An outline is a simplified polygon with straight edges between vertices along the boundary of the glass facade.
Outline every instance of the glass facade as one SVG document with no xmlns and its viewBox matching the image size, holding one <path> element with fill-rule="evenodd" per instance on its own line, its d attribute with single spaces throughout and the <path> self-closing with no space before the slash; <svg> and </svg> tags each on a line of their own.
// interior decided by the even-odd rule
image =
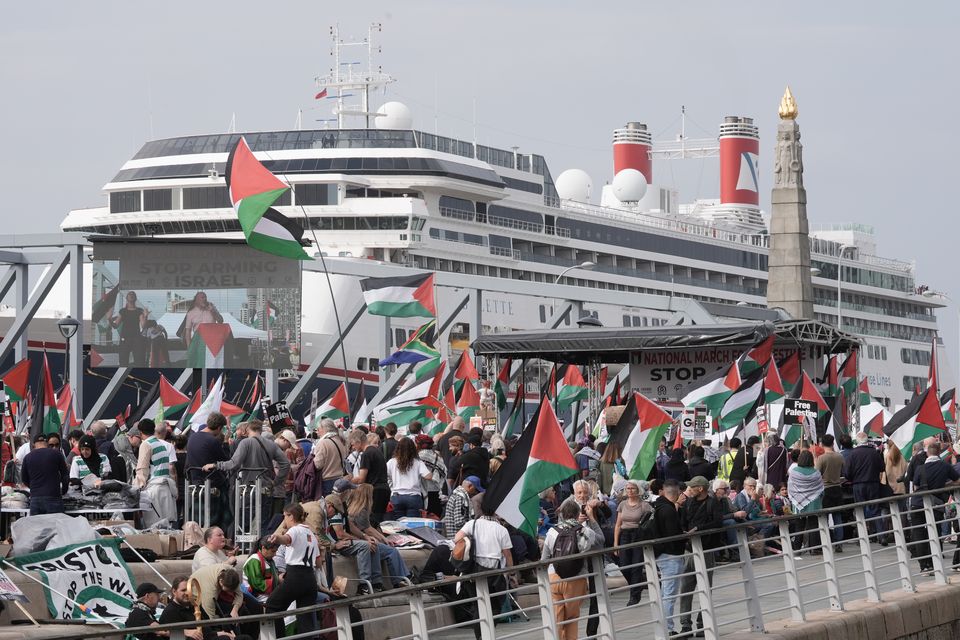
<svg viewBox="0 0 960 640">
<path fill-rule="evenodd" d="M 309 206 L 314 205 L 320 206 L 327 205 L 334 205 L 338 204 L 337 197 L 337 185 L 333 184 L 296 184 L 293 188 L 297 205 Z"/>
<path fill-rule="evenodd" d="M 173 207 L 173 189 L 148 189 L 143 191 L 143 211 L 171 210 Z"/>
<path fill-rule="evenodd" d="M 183 209 L 187 210 L 194 209 L 231 208 L 232 206 L 229 198 L 228 189 L 224 186 L 216 186 L 214 187 L 185 187 L 183 190 Z"/>
<path fill-rule="evenodd" d="M 111 213 L 117 213 L 136 212 L 141 210 L 141 193 L 138 189 L 133 191 L 125 191 L 111 192 L 109 198 L 109 205 Z"/>
</svg>

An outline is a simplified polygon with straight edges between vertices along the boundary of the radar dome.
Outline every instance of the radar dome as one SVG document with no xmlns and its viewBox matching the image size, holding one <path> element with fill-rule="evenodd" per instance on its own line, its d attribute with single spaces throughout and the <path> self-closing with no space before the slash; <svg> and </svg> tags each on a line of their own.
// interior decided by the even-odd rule
<svg viewBox="0 0 960 640">
<path fill-rule="evenodd" d="M 617 173 L 612 182 L 613 194 L 620 202 L 637 202 L 642 199 L 645 194 L 647 187 L 647 183 L 644 174 L 637 170 L 632 168 L 625 168 Z"/>
<path fill-rule="evenodd" d="M 413 121 L 412 114 L 409 108 L 401 102 L 392 101 L 384 104 L 377 110 L 377 115 L 374 119 L 375 129 L 401 130 L 413 128 Z"/>
<path fill-rule="evenodd" d="M 582 202 L 588 202 L 592 194 L 592 181 L 589 175 L 584 171 L 580 169 L 568 169 L 560 174 L 555 181 L 555 185 L 560 198 Z"/>
</svg>

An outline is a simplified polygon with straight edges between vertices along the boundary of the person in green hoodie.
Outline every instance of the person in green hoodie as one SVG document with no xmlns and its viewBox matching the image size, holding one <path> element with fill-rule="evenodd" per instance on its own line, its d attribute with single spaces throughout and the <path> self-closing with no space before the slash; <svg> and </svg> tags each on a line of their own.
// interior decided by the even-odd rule
<svg viewBox="0 0 960 640">
<path fill-rule="evenodd" d="M 259 540 L 257 551 L 248 558 L 242 568 L 245 586 L 249 588 L 249 592 L 261 605 L 279 583 L 279 573 L 274 560 L 278 547 L 278 543 L 271 541 L 267 535 Z"/>
</svg>

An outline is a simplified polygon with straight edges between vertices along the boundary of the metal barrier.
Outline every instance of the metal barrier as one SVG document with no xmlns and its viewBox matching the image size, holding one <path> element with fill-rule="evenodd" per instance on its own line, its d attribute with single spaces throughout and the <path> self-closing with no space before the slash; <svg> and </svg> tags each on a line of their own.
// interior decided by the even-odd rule
<svg viewBox="0 0 960 640">
<path fill-rule="evenodd" d="M 252 552 L 261 535 L 261 528 L 263 509 L 263 484 L 262 479 L 266 468 L 240 468 L 237 480 L 234 485 L 234 542 L 240 553 L 248 554 Z M 253 483 L 249 483 L 249 475 L 256 473 Z M 272 490 L 268 499 L 272 499 Z"/>
<path fill-rule="evenodd" d="M 368 629 L 389 629 L 392 640 L 458 637 L 476 627 L 484 640 L 522 638 L 559 638 L 563 623 L 576 625 L 575 638 L 642 638 L 693 637 L 697 626 L 706 640 L 741 631 L 763 632 L 769 621 L 788 618 L 801 623 L 812 610 L 829 609 L 840 615 L 854 598 L 879 603 L 888 592 L 915 591 L 919 582 L 951 583 L 948 573 L 960 571 L 960 542 L 951 537 L 960 530 L 960 522 L 952 504 L 943 504 L 944 496 L 960 502 L 960 487 L 853 504 L 817 512 L 732 524 L 723 528 L 585 553 L 585 574 L 564 581 L 548 571 L 548 560 L 391 590 L 383 594 L 351 597 L 302 609 L 246 617 L 268 628 L 276 618 L 334 608 L 336 626 L 291 637 L 298 638 L 334 630 L 340 640 L 352 640 L 356 624 L 366 624 Z M 153 627 L 141 631 L 171 631 L 171 640 L 181 640 L 184 629 L 225 623 L 215 620 Z M 679 539 L 689 543 L 685 552 L 675 557 L 657 557 L 654 546 Z M 557 622 L 555 606 L 581 602 L 580 615 Z M 120 637 L 120 631 L 102 630 L 71 634 L 71 640 Z M 614 552 L 627 559 L 629 550 L 640 550 L 616 569 L 604 563 L 604 556 Z M 624 605 L 629 590 L 642 589 L 647 596 L 636 605 Z M 348 604 L 367 612 L 362 623 L 351 623 Z M 705 550 L 703 536 L 720 535 L 724 544 Z M 455 601 L 435 595 L 443 590 L 460 592 Z M 632 584 L 609 578 L 615 572 L 629 574 Z M 948 540 L 956 545 L 950 563 L 945 556 Z M 521 585 L 508 579 L 521 572 L 529 578 Z M 846 529 L 852 534 L 841 544 L 835 536 Z M 503 624 L 520 615 L 526 619 L 515 626 Z M 469 610 L 466 619 L 457 620 L 456 609 Z M 584 594 L 582 580 L 594 583 Z"/>
<path fill-rule="evenodd" d="M 194 484 L 190 482 L 190 470 L 200 470 L 200 467 L 185 468 L 184 477 L 184 521 L 196 521 L 203 530 L 211 526 L 211 485 L 208 476 L 202 484 Z"/>
</svg>

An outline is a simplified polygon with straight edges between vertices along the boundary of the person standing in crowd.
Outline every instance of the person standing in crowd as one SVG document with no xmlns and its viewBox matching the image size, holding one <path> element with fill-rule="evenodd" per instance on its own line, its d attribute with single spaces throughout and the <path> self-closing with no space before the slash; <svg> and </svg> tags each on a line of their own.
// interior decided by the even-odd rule
<svg viewBox="0 0 960 640">
<path fill-rule="evenodd" d="M 599 481 L 600 491 L 605 495 L 611 495 L 612 491 L 615 473 L 622 478 L 626 478 L 628 474 L 624 463 L 621 457 L 622 452 L 619 443 L 611 441 L 607 443 L 600 460 L 599 467 Z"/>
<path fill-rule="evenodd" d="M 176 470 L 175 466 L 177 458 L 174 446 L 157 436 L 157 427 L 152 419 L 144 418 L 137 425 L 137 431 L 146 436 L 139 449 L 135 474 L 134 486 L 140 488 L 149 496 L 155 512 L 144 514 L 144 524 L 148 526 L 165 519 L 171 527 L 178 521 L 177 503 L 178 491 Z"/>
<path fill-rule="evenodd" d="M 66 492 L 69 480 L 69 474 L 62 451 L 47 448 L 47 437 L 43 434 L 38 434 L 34 439 L 34 448 L 24 457 L 21 469 L 21 482 L 30 489 L 30 515 L 64 513 L 64 506 L 62 496 Z"/>
<path fill-rule="evenodd" d="M 789 453 L 776 434 L 771 433 L 767 435 L 767 447 L 764 458 L 764 463 L 765 475 L 761 479 L 763 484 L 767 484 L 777 487 L 786 483 L 789 463 Z"/>
<path fill-rule="evenodd" d="M 591 434 L 581 440 L 579 444 L 579 449 L 574 456 L 579 472 L 579 479 L 589 479 L 599 482 L 600 476 L 599 470 L 601 455 L 593 446 L 596 440 Z"/>
<path fill-rule="evenodd" d="M 119 329 L 120 342 L 119 347 L 119 367 L 127 367 L 132 355 L 133 361 L 133 366 L 144 366 L 146 355 L 146 343 L 142 333 L 150 311 L 137 305 L 137 292 L 130 291 L 126 294 L 124 306 L 115 315 L 110 318 L 110 325 L 115 329 Z"/>
<path fill-rule="evenodd" d="M 814 458 L 812 452 L 808 450 L 800 451 L 796 465 L 789 471 L 787 489 L 792 514 L 804 515 L 821 509 L 825 488 L 825 484 L 821 474 L 815 467 Z M 822 555 L 822 550 L 812 541 L 819 538 L 816 516 L 808 515 L 796 521 L 796 530 L 797 534 L 794 538 L 793 545 L 794 550 L 800 552 L 806 544 L 814 555 Z M 831 541 L 823 539 L 822 544 L 827 545 Z"/>
<path fill-rule="evenodd" d="M 576 621 L 580 616 L 583 598 L 588 592 L 588 581 L 584 575 L 589 563 L 583 563 L 583 567 L 575 578 L 561 579 L 556 570 L 555 565 L 551 564 L 548 571 L 552 594 L 559 638 L 563 640 L 575 640 L 578 636 L 578 625 Z M 560 519 L 556 526 L 547 531 L 540 556 L 542 560 L 550 560 L 555 558 L 556 543 L 562 531 L 577 531 L 577 549 L 581 554 L 590 551 L 603 537 L 595 519 L 587 518 L 586 523 L 581 523 L 581 510 L 575 502 L 566 501 L 560 506 L 558 514 Z"/>
<path fill-rule="evenodd" d="M 268 543 L 284 545 L 285 575 L 279 586 L 272 591 L 265 604 L 266 613 L 285 611 L 293 601 L 298 609 L 316 604 L 318 588 L 316 570 L 322 567 L 322 560 L 316 535 L 304 524 L 307 515 L 299 504 L 295 503 L 285 507 L 283 511 L 287 533 L 279 535 L 273 535 L 268 538 Z M 316 628 L 314 612 L 297 616 L 297 633 L 309 633 Z M 284 637 L 283 617 L 275 620 L 276 638 Z"/>
<path fill-rule="evenodd" d="M 443 504 L 440 497 L 442 490 L 446 484 L 447 471 L 441 455 L 433 449 L 434 445 L 434 440 L 430 436 L 421 434 L 415 436 L 414 441 L 418 451 L 418 457 L 431 473 L 431 479 L 421 479 L 422 490 L 426 493 L 426 510 L 440 518 L 443 514 Z M 419 423 L 411 423 L 412 426 Z"/>
<path fill-rule="evenodd" d="M 862 502 L 879 499 L 880 476 L 884 472 L 885 466 L 882 455 L 869 441 L 868 436 L 865 432 L 859 432 L 856 437 L 858 445 L 845 461 L 843 468 L 843 475 L 852 485 L 854 502 Z M 868 521 L 868 528 L 871 534 L 882 534 L 885 530 L 885 524 L 883 520 L 878 518 L 880 511 L 879 507 L 875 505 L 869 505 L 864 508 L 864 514 Z M 889 542 L 885 535 L 878 540 L 882 546 L 887 546 Z"/>
<path fill-rule="evenodd" d="M 461 438 L 459 445 L 460 450 L 462 451 L 463 444 L 462 440 L 464 435 L 464 421 L 462 417 L 456 416 L 450 422 L 443 432 L 435 438 L 437 451 L 441 454 L 448 469 L 451 469 L 451 459 L 454 454 L 450 446 L 450 440 L 455 437 Z"/>
<path fill-rule="evenodd" d="M 370 484 L 373 488 L 373 501 L 371 519 L 374 526 L 378 526 L 383 521 L 390 498 L 390 491 L 386 464 L 380 447 L 379 437 L 374 433 L 366 434 L 361 430 L 355 429 L 350 433 L 348 441 L 352 449 L 360 454 L 356 473 L 350 480 L 355 484 Z"/>
<path fill-rule="evenodd" d="M 333 489 L 334 483 L 348 473 L 346 466 L 345 459 L 348 453 L 348 446 L 340 435 L 340 430 L 333 421 L 328 418 L 323 418 L 320 422 L 320 431 L 323 435 L 313 444 L 312 451 L 313 462 L 322 483 L 322 495 L 328 495 Z"/>
<path fill-rule="evenodd" d="M 482 445 L 482 436 L 478 433 L 471 432 L 467 438 L 469 448 L 450 464 L 449 469 L 450 476 L 458 480 L 470 476 L 475 476 L 479 478 L 482 484 L 486 485 L 489 477 L 489 468 L 490 454 Z"/>
<path fill-rule="evenodd" d="M 70 482 L 78 487 L 91 481 L 86 479 L 92 477 L 93 487 L 99 487 L 102 481 L 107 478 L 111 470 L 109 461 L 106 456 L 98 452 L 95 439 L 90 435 L 84 435 L 79 442 L 79 455 L 73 459 L 70 469 Z"/>
<path fill-rule="evenodd" d="M 684 450 L 681 448 L 674 448 L 669 451 L 669 458 L 665 468 L 665 480 L 671 480 L 677 482 L 687 482 L 690 478 L 690 472 L 684 457 Z"/>
<path fill-rule="evenodd" d="M 384 439 L 382 443 L 382 448 L 385 460 L 390 460 L 394 456 L 398 443 L 398 428 L 396 424 L 391 421 L 384 426 Z"/>
<path fill-rule="evenodd" d="M 717 464 L 709 462 L 705 459 L 705 452 L 703 447 L 699 445 L 693 445 L 691 448 L 690 458 L 688 462 L 689 473 L 691 477 L 701 476 L 705 478 L 708 482 L 716 477 L 717 471 Z"/>
<path fill-rule="evenodd" d="M 118 456 L 120 462 L 124 467 L 124 474 L 128 482 L 132 483 L 135 479 L 139 448 L 142 442 L 142 436 L 139 430 L 134 426 L 125 432 L 118 430 L 113 440 L 113 444 Z"/>
<path fill-rule="evenodd" d="M 213 412 L 207 416 L 205 427 L 193 433 L 188 439 L 186 467 L 192 484 L 203 485 L 206 479 L 210 479 L 211 522 L 216 522 L 225 530 L 231 530 L 233 518 L 228 494 L 230 486 L 225 474 L 217 469 L 207 475 L 202 471 L 205 466 L 228 460 L 223 443 L 223 430 L 227 423 L 226 419 L 221 413 Z"/>
<path fill-rule="evenodd" d="M 124 624 L 125 628 L 152 627 L 160 624 L 155 615 L 161 591 L 153 583 L 145 582 L 137 586 L 136 593 L 137 599 L 133 604 L 130 612 Z M 169 631 L 156 633 L 140 633 L 134 636 L 138 640 L 158 640 L 162 636 L 169 636 Z"/>
<path fill-rule="evenodd" d="M 722 507 L 715 497 L 707 492 L 708 481 L 703 475 L 696 475 L 687 484 L 686 496 L 680 509 L 681 521 L 688 533 L 702 532 L 720 529 L 723 525 L 724 512 Z M 683 573 L 687 574 L 681 579 L 680 594 L 680 617 L 681 633 L 691 632 L 693 628 L 691 611 L 694 593 L 698 585 L 692 555 L 685 558 Z M 701 536 L 709 587 L 712 589 L 716 559 L 714 549 L 723 545 L 720 532 L 714 532 Z M 702 630 L 702 614 L 698 614 L 696 627 Z"/>
<path fill-rule="evenodd" d="M 475 476 L 469 476 L 455 489 L 448 499 L 445 507 L 442 521 L 444 526 L 444 532 L 447 537 L 453 537 L 463 526 L 469 520 L 475 518 L 475 511 L 473 505 L 472 497 L 483 491 L 483 487 L 479 479 Z"/>
<path fill-rule="evenodd" d="M 493 511 L 483 506 L 481 517 L 470 520 L 454 535 L 454 544 L 467 535 L 471 535 L 473 539 L 473 554 L 476 572 L 480 572 L 495 569 L 509 568 L 513 566 L 512 543 L 508 530 L 501 524 Z M 490 594 L 501 594 L 491 596 L 491 606 L 495 616 L 501 611 L 506 596 L 502 594 L 507 588 L 516 586 L 516 581 L 512 577 L 508 586 L 503 574 L 486 578 Z M 463 582 L 462 587 L 467 587 L 468 593 L 462 595 L 473 597 L 475 587 L 469 582 Z M 475 626 L 475 634 L 479 634 L 479 627 Z"/>
<path fill-rule="evenodd" d="M 941 444 L 935 441 L 928 444 L 926 450 L 927 456 L 923 463 L 916 466 L 911 480 L 915 492 L 943 489 L 947 486 L 954 486 L 960 479 L 958 471 L 940 458 Z M 911 520 L 914 527 L 913 533 L 914 541 L 910 548 L 911 554 L 919 563 L 921 572 L 933 571 L 933 562 L 930 556 L 931 550 L 923 496 L 913 495 L 910 499 Z M 939 526 L 946 516 L 944 507 L 946 494 L 935 494 L 931 499 L 935 520 Z M 939 549 L 939 544 L 934 547 Z"/>
<path fill-rule="evenodd" d="M 820 439 L 825 452 L 814 460 L 814 467 L 822 476 L 823 486 L 822 508 L 826 509 L 841 506 L 843 502 L 842 475 L 844 460 L 842 455 L 834 449 L 835 440 L 833 435 L 827 433 Z M 831 537 L 835 552 L 842 552 L 843 536 L 843 531 L 840 514 L 835 512 L 832 516 L 835 525 L 831 531 Z M 827 540 L 822 542 L 827 545 Z"/>
<path fill-rule="evenodd" d="M 428 481 L 433 478 L 432 473 L 420 459 L 414 442 L 406 437 L 395 443 L 395 455 L 388 460 L 386 464 L 389 484 L 392 490 L 390 501 L 392 505 L 395 518 L 408 517 L 420 517 L 424 507 L 423 492 L 421 484 L 421 479 Z"/>
<path fill-rule="evenodd" d="M 112 438 L 108 437 L 108 428 L 104 422 L 97 420 L 92 423 L 90 427 L 90 433 L 95 439 L 97 446 L 97 451 L 106 456 L 110 464 L 110 471 L 107 479 L 116 480 L 122 482 L 129 482 L 132 477 L 127 475 L 125 466 L 121 457 L 113 442 Z"/>
<path fill-rule="evenodd" d="M 675 633 L 676 624 L 673 616 L 680 580 L 684 565 L 685 542 L 681 539 L 654 544 L 654 552 L 662 586 L 661 593 L 663 600 L 664 615 L 667 621 L 667 632 L 671 634 Z M 672 480 L 666 480 L 663 485 L 662 492 L 654 504 L 654 519 L 657 538 L 664 538 L 681 535 L 683 531 L 678 504 L 680 497 L 680 489 L 678 483 Z"/>
<path fill-rule="evenodd" d="M 620 502 L 617 508 L 617 517 L 614 530 L 614 546 L 627 545 L 640 541 L 639 531 L 640 521 L 648 514 L 652 513 L 652 506 L 647 502 L 642 500 L 640 488 L 636 480 L 628 480 L 625 489 L 625 497 Z M 631 587 L 627 607 L 639 603 L 645 584 L 645 574 L 642 547 L 638 546 L 615 552 L 625 579 Z"/>
<path fill-rule="evenodd" d="M 904 477 L 907 473 L 908 463 L 895 443 L 891 440 L 887 440 L 884 458 L 885 465 L 884 478 L 885 483 L 890 487 L 893 495 L 904 495 L 906 492 L 906 485 L 904 481 Z"/>
<path fill-rule="evenodd" d="M 237 561 L 236 557 L 227 555 L 224 551 L 226 538 L 223 529 L 217 526 L 213 526 L 204 531 L 203 546 L 199 547 L 194 556 L 191 569 L 195 572 L 202 567 L 217 564 L 222 564 L 235 565 Z"/>
</svg>

